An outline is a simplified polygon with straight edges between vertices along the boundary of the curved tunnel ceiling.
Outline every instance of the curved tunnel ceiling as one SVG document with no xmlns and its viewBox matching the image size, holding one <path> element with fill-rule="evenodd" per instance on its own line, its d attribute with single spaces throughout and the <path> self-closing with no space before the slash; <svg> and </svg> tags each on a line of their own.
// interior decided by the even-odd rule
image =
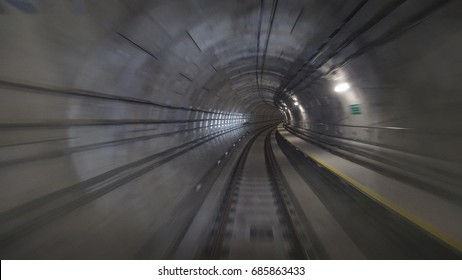
<svg viewBox="0 0 462 280">
<path fill-rule="evenodd" d="M 389 103 L 382 91 L 416 91 L 431 87 L 436 88 L 455 83 L 436 73 L 428 73 L 425 86 L 416 84 L 412 73 L 418 73 L 419 65 L 413 56 L 427 57 L 430 64 L 436 59 L 428 56 L 447 51 L 448 58 L 454 51 L 451 46 L 459 32 L 454 28 L 453 36 L 440 32 L 438 25 L 458 26 L 457 2 L 453 1 L 390 1 L 386 2 L 364 1 L 198 1 L 143 1 L 119 2 L 109 11 L 104 7 L 112 1 L 66 10 L 66 6 L 55 5 L 40 7 L 44 12 L 31 16 L 9 6 L 9 12 L 13 14 L 6 21 L 24 17 L 28 19 L 15 25 L 16 33 L 10 31 L 11 45 L 5 49 L 5 53 L 21 53 L 14 49 L 14 43 L 37 39 L 34 46 L 24 46 L 25 51 L 32 57 L 11 55 L 5 59 L 10 68 L 3 76 L 5 80 L 26 81 L 41 85 L 48 84 L 110 94 L 127 96 L 169 105 L 257 115 L 278 115 L 273 107 L 292 100 L 289 96 L 298 94 L 311 122 L 318 122 L 366 125 L 393 122 L 389 116 L 370 111 L 372 121 L 348 118 L 346 110 L 349 103 L 361 103 L 372 108 L 378 103 Z M 349 81 L 353 86 L 351 96 L 335 94 L 332 89 L 338 81 Z M 50 72 L 31 68 L 35 73 L 22 73 L 19 66 L 24 58 L 33 64 L 46 65 Z M 394 124 L 398 126 L 420 126 L 417 119 Z M 417 47 L 430 44 L 430 37 L 440 44 L 431 49 Z M 411 106 L 412 101 L 396 96 L 401 105 Z M 396 76 L 393 72 L 403 66 L 408 74 Z M 395 53 L 393 44 L 400 45 L 400 51 Z M 411 117 L 415 108 L 409 108 Z M 318 110 L 316 104 L 324 108 Z M 59 27 L 61 21 L 67 22 Z"/>
<path fill-rule="evenodd" d="M 425 44 L 428 39 L 416 25 L 425 25 L 426 21 L 438 20 L 442 8 L 446 11 L 450 9 L 447 5 L 450 1 L 394 1 L 377 3 L 373 1 L 276 1 L 148 1 L 140 5 L 134 15 L 130 15 L 123 23 L 115 25 L 100 54 L 96 53 L 96 63 L 90 62 L 88 68 L 105 69 L 98 66 L 117 60 L 126 61 L 116 65 L 120 70 L 117 85 L 117 92 L 122 88 L 129 89 L 129 95 L 138 96 L 163 103 L 258 115 L 275 115 L 274 102 L 285 101 L 294 102 L 287 98 L 295 94 L 306 99 L 307 113 L 314 122 L 338 122 L 346 113 L 330 105 L 337 103 L 369 103 L 367 96 L 370 92 L 387 88 L 411 90 L 411 85 L 390 77 L 391 73 L 384 73 L 403 63 L 400 53 L 389 53 L 389 45 L 396 41 L 417 39 L 415 45 Z M 350 99 L 334 94 L 332 89 L 338 80 L 353 81 L 355 91 Z M 86 84 L 90 90 L 98 82 L 93 80 L 101 73 L 94 73 L 89 77 L 85 76 L 79 82 L 79 87 Z M 308 104 L 324 102 L 328 106 L 321 111 Z M 373 116 L 375 123 L 386 122 L 387 117 Z M 445 34 L 437 34 L 442 42 L 448 39 Z M 394 59 L 402 60 L 395 66 L 389 63 Z M 403 48 L 400 52 L 409 57 L 408 51 Z M 351 119 L 345 121 L 356 123 L 361 120 Z M 141 80 L 133 76 L 146 76 Z M 123 55 L 123 49 L 131 50 Z"/>
<path fill-rule="evenodd" d="M 351 11 L 363 6 L 365 1 L 339 1 L 335 2 L 315 1 L 288 2 L 284 1 L 243 1 L 239 2 L 219 1 L 155 1 L 152 5 L 147 1 L 147 7 L 129 19 L 115 31 L 118 36 L 111 36 L 109 44 L 113 45 L 112 40 L 123 41 L 140 50 L 135 59 L 131 54 L 131 61 L 124 68 L 153 67 L 152 79 L 146 82 L 154 86 L 151 98 L 162 97 L 170 92 L 185 96 L 182 100 L 175 102 L 186 103 L 180 105 L 190 105 L 188 97 L 199 106 L 221 109 L 225 111 L 253 112 L 257 114 L 274 114 L 273 102 L 275 94 L 281 91 L 282 83 L 289 79 L 289 71 L 316 51 L 326 39 L 326 30 L 334 30 Z"/>
</svg>

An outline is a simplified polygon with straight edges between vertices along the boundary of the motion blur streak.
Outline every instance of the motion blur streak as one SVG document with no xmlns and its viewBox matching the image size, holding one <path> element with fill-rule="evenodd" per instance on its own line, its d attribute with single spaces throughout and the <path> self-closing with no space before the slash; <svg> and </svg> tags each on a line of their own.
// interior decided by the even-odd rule
<svg viewBox="0 0 462 280">
<path fill-rule="evenodd" d="M 0 255 L 2 259 L 208 259 L 460 259 L 462 248 L 462 95 L 461 91 L 462 1 L 418 0 L 102 0 L 0 0 L 0 213 Z"/>
</svg>

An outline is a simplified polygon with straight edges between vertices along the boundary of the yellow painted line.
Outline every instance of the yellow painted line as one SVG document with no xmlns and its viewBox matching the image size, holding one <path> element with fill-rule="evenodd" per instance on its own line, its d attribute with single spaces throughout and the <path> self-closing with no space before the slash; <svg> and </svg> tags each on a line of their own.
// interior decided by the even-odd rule
<svg viewBox="0 0 462 280">
<path fill-rule="evenodd" d="M 288 142 L 295 146 L 315 161 L 346 181 L 363 193 L 390 209 L 402 216 L 408 220 L 442 241 L 451 247 L 455 249 L 460 252 L 462 252 L 462 242 L 456 239 L 444 232 L 440 229 L 432 225 L 418 217 L 372 190 L 361 183 L 352 178 L 326 163 L 309 152 L 298 146 L 292 143 L 286 138 L 285 138 Z"/>
</svg>

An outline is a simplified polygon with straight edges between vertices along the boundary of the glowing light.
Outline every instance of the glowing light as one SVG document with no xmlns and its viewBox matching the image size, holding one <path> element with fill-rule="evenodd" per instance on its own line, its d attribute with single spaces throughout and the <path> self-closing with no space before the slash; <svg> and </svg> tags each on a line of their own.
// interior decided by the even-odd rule
<svg viewBox="0 0 462 280">
<path fill-rule="evenodd" d="M 350 89 L 350 85 L 347 83 L 340 83 L 335 86 L 334 91 L 339 93 L 344 92 Z"/>
<path fill-rule="evenodd" d="M 299 102 L 294 102 L 294 105 L 297 106 L 299 105 Z"/>
</svg>

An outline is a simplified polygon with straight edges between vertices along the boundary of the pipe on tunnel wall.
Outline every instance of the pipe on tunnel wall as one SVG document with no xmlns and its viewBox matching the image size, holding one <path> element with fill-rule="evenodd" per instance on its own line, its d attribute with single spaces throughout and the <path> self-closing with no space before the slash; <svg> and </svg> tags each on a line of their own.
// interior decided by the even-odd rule
<svg viewBox="0 0 462 280">
<path fill-rule="evenodd" d="M 362 156 L 362 160 L 378 160 L 405 170 L 408 177 L 458 195 L 462 156 L 460 115 L 461 95 L 458 80 L 462 39 L 461 5 L 460 1 L 246 1 L 61 1 L 52 5 L 33 3 L 35 9 L 26 9 L 0 1 L 1 60 L 0 75 L 0 168 L 2 236 L 13 236 L 20 227 L 27 226 L 34 234 L 21 233 L 21 246 L 12 241 L 3 244 L 2 257 L 75 258 L 131 258 L 151 233 L 164 226 L 181 206 L 181 197 L 195 188 L 200 177 L 242 136 L 284 116 L 286 126 L 294 131 L 309 133 L 312 140 L 329 149 L 340 148 L 339 153 Z M 66 204 L 66 211 L 49 220 L 45 219 L 45 213 Z M 352 86 L 347 92 L 337 93 L 333 89 L 338 82 L 347 82 Z M 68 245 L 43 252 L 57 238 Z M 38 218 L 54 225 L 46 231 L 36 223 Z M 80 201 L 67 201 L 67 194 L 79 192 Z M 114 248 L 113 241 L 132 245 Z M 70 244 L 78 235 L 84 244 Z M 82 248 L 77 256 L 69 253 L 78 246 Z M 278 111 L 281 100 L 288 107 Z M 27 216 L 32 208 L 37 216 Z M 97 196 L 88 196 L 100 188 Z"/>
</svg>

